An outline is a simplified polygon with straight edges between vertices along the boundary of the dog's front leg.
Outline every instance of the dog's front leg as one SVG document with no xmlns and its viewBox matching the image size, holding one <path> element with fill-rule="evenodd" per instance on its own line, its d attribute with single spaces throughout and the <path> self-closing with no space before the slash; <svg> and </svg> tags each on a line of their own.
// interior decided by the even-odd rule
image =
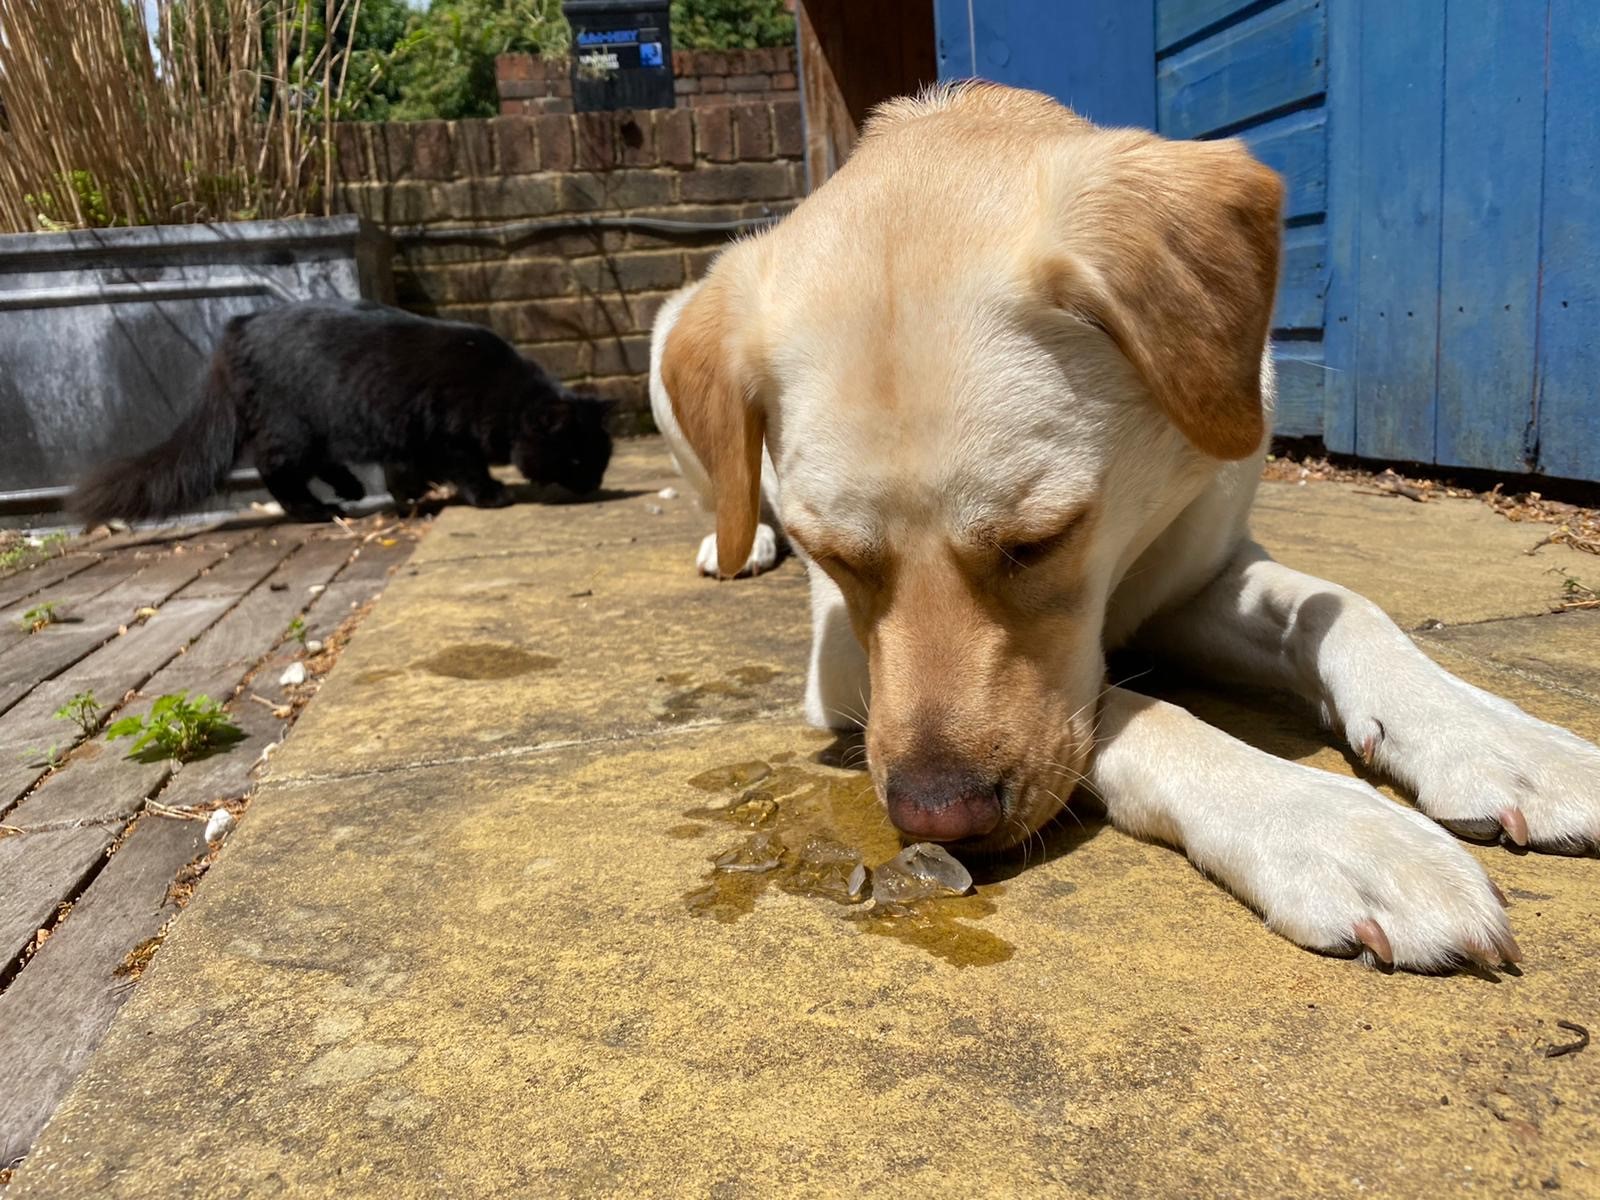
<svg viewBox="0 0 1600 1200">
<path fill-rule="evenodd" d="M 816 727 L 838 731 L 854 731 L 865 727 L 870 699 L 870 681 L 867 656 L 852 627 L 842 593 L 832 579 L 796 548 L 807 570 L 810 585 L 813 634 L 805 701 L 807 722 Z"/>
<path fill-rule="evenodd" d="M 1138 637 L 1139 644 L 1229 676 L 1292 690 L 1317 705 L 1326 724 L 1341 731 L 1362 758 L 1412 791 L 1421 810 L 1462 836 L 1480 839 L 1501 836 L 1542 849 L 1577 853 L 1600 845 L 1600 749 L 1452 676 L 1430 660 L 1376 605 L 1349 590 L 1277 564 L 1259 547 L 1247 542 L 1222 574 L 1190 602 L 1152 622 Z"/>
<path fill-rule="evenodd" d="M 1462 962 L 1516 961 L 1520 957 L 1496 889 L 1470 854 L 1439 827 L 1414 810 L 1395 804 L 1362 782 L 1275 758 L 1207 725 L 1179 707 L 1112 687 L 1101 704 L 1099 735 L 1086 780 L 1101 795 L 1113 824 L 1128 832 L 1180 846 L 1193 863 L 1255 908 L 1273 930 L 1308 948 L 1333 953 L 1363 952 L 1398 966 L 1427 970 Z"/>
</svg>

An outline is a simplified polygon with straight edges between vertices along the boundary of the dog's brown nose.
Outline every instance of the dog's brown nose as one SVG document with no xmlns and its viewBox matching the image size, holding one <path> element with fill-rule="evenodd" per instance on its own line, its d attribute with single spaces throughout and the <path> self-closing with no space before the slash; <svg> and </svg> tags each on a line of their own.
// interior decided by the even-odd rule
<svg viewBox="0 0 1600 1200">
<path fill-rule="evenodd" d="M 891 821 L 901 831 L 916 838 L 940 842 L 957 841 L 985 836 L 994 830 L 1003 816 L 997 781 L 967 770 L 930 766 L 890 768 L 886 783 L 886 804 Z"/>
</svg>

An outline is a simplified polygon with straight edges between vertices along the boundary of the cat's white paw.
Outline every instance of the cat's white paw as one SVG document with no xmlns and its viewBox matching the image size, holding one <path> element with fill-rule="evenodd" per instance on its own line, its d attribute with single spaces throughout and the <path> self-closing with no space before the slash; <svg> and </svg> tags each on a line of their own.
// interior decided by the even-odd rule
<svg viewBox="0 0 1600 1200">
<path fill-rule="evenodd" d="M 772 569 L 776 564 L 778 557 L 778 546 L 776 534 L 772 527 L 761 522 L 757 527 L 751 552 L 745 563 L 735 577 L 744 577 L 757 575 Z M 721 576 L 718 563 L 717 542 L 716 533 L 711 533 L 702 540 L 696 558 L 696 565 L 700 574 L 715 578 Z"/>
</svg>

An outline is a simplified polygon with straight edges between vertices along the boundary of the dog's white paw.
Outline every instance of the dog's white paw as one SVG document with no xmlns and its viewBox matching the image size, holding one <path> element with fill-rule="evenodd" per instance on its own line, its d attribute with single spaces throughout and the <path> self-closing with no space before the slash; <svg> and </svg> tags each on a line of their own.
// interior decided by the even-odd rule
<svg viewBox="0 0 1600 1200">
<path fill-rule="evenodd" d="M 761 522 L 757 527 L 750 555 L 736 577 L 754 576 L 772 569 L 776 564 L 778 556 L 777 537 L 772 527 Z M 716 533 L 711 533 L 702 540 L 696 558 L 697 569 L 703 576 L 720 577 Z"/>
<path fill-rule="evenodd" d="M 1279 798 L 1251 806 L 1248 814 L 1231 814 L 1200 831 L 1184 831 L 1189 856 L 1255 907 L 1273 930 L 1303 946 L 1330 953 L 1363 952 L 1368 958 L 1411 969 L 1432 970 L 1474 961 L 1487 965 L 1520 959 L 1499 894 L 1475 859 L 1442 829 L 1420 813 L 1388 801 L 1366 784 L 1283 762 L 1284 773 L 1271 781 Z"/>
<path fill-rule="evenodd" d="M 1553 852 L 1579 853 L 1600 848 L 1600 749 L 1560 728 L 1535 719 L 1508 702 L 1453 679 L 1437 703 L 1419 703 L 1415 696 L 1404 707 L 1346 722 L 1350 743 L 1364 758 L 1410 788 L 1423 812 L 1463 837 L 1491 841 L 1503 835 L 1515 843 Z"/>
</svg>

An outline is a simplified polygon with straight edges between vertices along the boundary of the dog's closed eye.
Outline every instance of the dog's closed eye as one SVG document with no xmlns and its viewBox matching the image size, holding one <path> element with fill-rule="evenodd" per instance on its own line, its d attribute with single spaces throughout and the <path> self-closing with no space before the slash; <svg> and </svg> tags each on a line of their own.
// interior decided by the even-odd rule
<svg viewBox="0 0 1600 1200">
<path fill-rule="evenodd" d="M 1089 509 L 1081 509 L 1062 521 L 1056 522 L 1053 531 L 1038 535 L 1012 539 L 996 538 L 994 543 L 1005 566 L 1014 573 L 1039 565 L 1076 540 L 1079 532 L 1086 527 Z"/>
</svg>

